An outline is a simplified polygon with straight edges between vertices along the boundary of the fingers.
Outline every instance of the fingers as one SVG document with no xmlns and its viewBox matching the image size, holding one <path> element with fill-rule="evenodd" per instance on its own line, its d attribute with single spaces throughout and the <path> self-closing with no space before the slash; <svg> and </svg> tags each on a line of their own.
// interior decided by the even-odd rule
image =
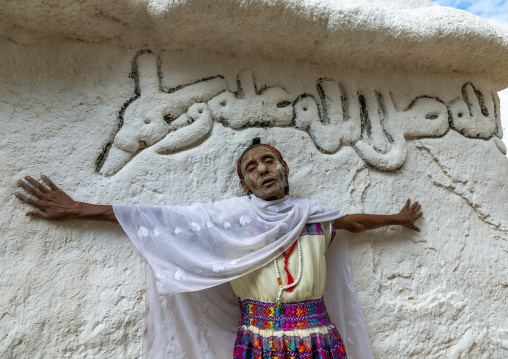
<svg viewBox="0 0 508 359">
<path fill-rule="evenodd" d="M 416 201 L 409 207 L 412 209 L 413 209 L 419 205 L 419 203 L 420 202 Z"/>
<path fill-rule="evenodd" d="M 417 226 L 413 223 L 409 223 L 405 225 L 406 228 L 407 226 L 407 228 L 415 230 L 417 232 L 421 232 L 421 231 L 418 226 Z"/>
<path fill-rule="evenodd" d="M 36 197 L 41 198 L 42 193 L 34 189 L 34 188 L 23 181 L 21 180 L 20 180 L 17 182 L 18 186 L 22 187 L 24 190 L 33 195 Z"/>
<path fill-rule="evenodd" d="M 42 180 L 46 182 L 49 186 L 51 190 L 58 190 L 58 188 L 47 176 L 43 175 L 41 175 Z"/>
<path fill-rule="evenodd" d="M 45 213 L 40 210 L 33 210 L 26 213 L 26 216 L 31 216 L 45 219 L 49 219 L 49 216 Z"/>
<path fill-rule="evenodd" d="M 15 192 L 14 194 L 17 198 L 23 202 L 31 205 L 35 205 L 35 201 L 34 199 L 23 194 L 18 192 Z"/>
<path fill-rule="evenodd" d="M 407 199 L 407 200 L 404 207 L 405 207 L 409 208 L 410 204 L 410 199 Z"/>
<path fill-rule="evenodd" d="M 40 191 L 40 192 L 44 193 L 48 191 L 48 189 L 39 182 L 31 177 L 26 175 L 25 180 L 28 182 L 34 187 Z"/>
<path fill-rule="evenodd" d="M 416 206 L 414 210 L 415 210 L 416 213 L 414 214 L 410 228 L 414 229 L 417 232 L 421 232 L 421 231 L 418 226 L 417 226 L 413 223 L 420 218 L 423 214 L 423 212 L 416 212 L 419 210 L 420 206 L 419 204 L 418 206 Z M 418 203 L 417 201 L 416 203 Z"/>
</svg>

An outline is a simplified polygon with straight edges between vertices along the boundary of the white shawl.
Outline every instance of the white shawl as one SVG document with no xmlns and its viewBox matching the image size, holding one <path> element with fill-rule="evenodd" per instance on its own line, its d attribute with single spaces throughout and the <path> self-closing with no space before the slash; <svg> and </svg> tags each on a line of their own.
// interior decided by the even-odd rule
<svg viewBox="0 0 508 359">
<path fill-rule="evenodd" d="M 145 324 L 146 328 L 143 349 L 144 357 L 148 359 L 169 358 L 199 358 L 222 359 L 231 358 L 240 314 L 238 304 L 228 282 L 260 267 L 277 257 L 293 243 L 300 234 L 306 223 L 330 221 L 344 215 L 315 201 L 286 197 L 273 201 L 265 201 L 252 195 L 248 197 L 237 197 L 214 203 L 167 207 L 125 206 L 114 206 L 115 215 L 130 239 L 146 261 L 147 300 Z M 346 240 L 339 234 L 335 244 L 327 251 L 327 285 L 325 300 L 331 318 L 345 342 L 349 358 L 367 359 L 372 357 L 365 321 L 356 295 L 349 267 L 349 257 Z"/>
</svg>

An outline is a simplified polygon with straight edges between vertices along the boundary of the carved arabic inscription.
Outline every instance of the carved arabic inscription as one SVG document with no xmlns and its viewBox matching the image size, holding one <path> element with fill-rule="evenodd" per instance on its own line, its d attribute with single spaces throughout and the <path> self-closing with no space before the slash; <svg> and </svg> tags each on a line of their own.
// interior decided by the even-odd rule
<svg viewBox="0 0 508 359">
<path fill-rule="evenodd" d="M 396 170 L 402 166 L 406 157 L 406 138 L 437 137 L 444 135 L 450 128 L 467 137 L 486 139 L 493 138 L 500 150 L 506 154 L 506 149 L 500 140 L 502 132 L 499 114 L 499 102 L 496 93 L 489 93 L 487 97 L 470 82 L 463 84 L 460 96 L 446 104 L 439 98 L 426 95 L 415 97 L 402 112 L 396 109 L 388 90 L 363 92 L 356 88 L 346 87 L 332 79 L 322 78 L 317 81 L 318 98 L 305 92 L 295 99 L 282 88 L 267 88 L 257 92 L 251 72 L 245 71 L 239 74 L 238 81 L 240 88 L 237 94 L 230 92 L 223 77 L 219 76 L 204 79 L 166 91 L 162 90 L 160 71 L 158 59 L 149 51 L 141 51 L 134 57 L 132 74 L 136 82 L 136 96 L 127 101 L 119 113 L 119 128 L 112 143 L 107 146 L 98 161 L 100 173 L 107 176 L 113 176 L 142 149 L 153 145 L 156 153 L 163 155 L 171 154 L 189 148 L 206 139 L 216 121 L 235 130 L 250 127 L 292 127 L 308 133 L 315 145 L 321 152 L 329 154 L 335 153 L 343 146 L 352 146 L 358 155 L 369 165 L 382 170 Z"/>
</svg>

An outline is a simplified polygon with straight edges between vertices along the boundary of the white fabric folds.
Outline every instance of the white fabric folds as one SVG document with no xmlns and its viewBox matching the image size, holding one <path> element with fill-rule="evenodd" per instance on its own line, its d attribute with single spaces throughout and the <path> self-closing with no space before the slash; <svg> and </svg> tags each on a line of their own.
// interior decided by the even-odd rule
<svg viewBox="0 0 508 359">
<path fill-rule="evenodd" d="M 146 327 L 143 354 L 145 358 L 204 358 L 223 359 L 231 358 L 239 319 L 238 302 L 227 282 L 260 267 L 277 257 L 297 239 L 306 224 L 333 220 L 344 215 L 315 201 L 287 197 L 273 201 L 265 201 L 252 195 L 248 197 L 237 197 L 215 203 L 167 207 L 125 206 L 114 206 L 115 215 L 132 242 L 147 262 L 147 302 L 145 323 Z M 350 358 L 372 358 L 365 322 L 356 296 L 349 268 L 349 256 L 345 239 L 338 238 L 339 245 L 331 246 L 341 250 L 329 250 L 328 259 L 332 252 L 334 257 L 327 264 L 328 276 L 334 283 L 327 279 L 327 293 L 324 297 L 330 313 L 343 338 Z M 335 299 L 345 290 L 346 302 Z M 341 329 L 342 324 L 350 329 Z"/>
</svg>

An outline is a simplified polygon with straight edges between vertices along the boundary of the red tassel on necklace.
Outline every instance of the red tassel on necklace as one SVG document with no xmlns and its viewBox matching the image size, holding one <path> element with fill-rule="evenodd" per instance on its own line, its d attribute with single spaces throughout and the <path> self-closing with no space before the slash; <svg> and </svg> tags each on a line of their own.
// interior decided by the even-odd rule
<svg viewBox="0 0 508 359">
<path fill-rule="evenodd" d="M 287 277 L 287 285 L 294 283 L 294 279 L 289 271 L 287 267 L 289 257 L 294 249 L 297 243 L 297 241 L 295 241 L 292 245 L 287 251 L 283 252 L 284 258 L 284 270 L 286 271 Z M 286 292 L 293 292 L 296 286 L 286 290 L 288 291 Z"/>
</svg>

